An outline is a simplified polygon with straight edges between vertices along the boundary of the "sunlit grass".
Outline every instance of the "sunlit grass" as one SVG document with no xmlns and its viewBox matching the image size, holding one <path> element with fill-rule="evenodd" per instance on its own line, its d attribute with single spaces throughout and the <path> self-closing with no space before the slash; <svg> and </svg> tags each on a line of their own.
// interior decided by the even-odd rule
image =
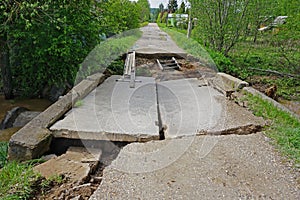
<svg viewBox="0 0 300 200">
<path fill-rule="evenodd" d="M 31 165 L 22 164 L 15 162 L 12 162 L 8 163 L 1 169 L 0 174 L 0 199 L 28 199 L 33 190 L 32 186 L 36 181 L 39 177 L 33 170 Z"/>
<path fill-rule="evenodd" d="M 249 94 L 248 93 L 246 98 L 249 104 L 250 109 L 252 110 L 255 115 L 260 116 L 266 119 L 271 121 L 271 125 L 266 128 L 266 135 L 272 139 L 273 139 L 274 143 L 283 154 L 287 156 L 298 164 L 300 163 L 300 121 L 296 118 L 288 113 L 279 109 L 269 102 L 262 100 L 260 97 Z"/>
</svg>

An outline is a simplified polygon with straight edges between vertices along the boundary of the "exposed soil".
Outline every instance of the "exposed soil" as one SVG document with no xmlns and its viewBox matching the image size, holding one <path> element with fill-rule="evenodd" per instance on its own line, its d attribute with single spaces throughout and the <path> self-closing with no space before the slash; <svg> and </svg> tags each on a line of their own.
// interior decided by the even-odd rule
<svg viewBox="0 0 300 200">
<path fill-rule="evenodd" d="M 35 188 L 35 192 L 30 199 L 39 200 L 67 200 L 73 198 L 83 200 L 88 200 L 90 197 L 99 186 L 102 180 L 103 170 L 116 158 L 119 153 L 120 149 L 116 150 L 116 149 L 111 152 L 102 154 L 100 163 L 96 170 L 91 174 L 88 180 L 83 183 L 70 183 L 67 178 L 63 178 L 62 183 L 58 183 L 53 181 L 50 183 L 48 187 L 44 188 L 41 185 L 42 179 L 37 182 Z"/>
<path fill-rule="evenodd" d="M 266 81 L 264 80 L 272 81 L 272 80 L 274 81 L 279 78 L 275 76 L 251 76 L 253 77 L 249 77 L 247 81 L 251 84 L 252 87 L 261 92 L 266 94 L 266 90 L 271 87 L 274 85 L 270 83 L 265 83 Z M 279 96 L 280 95 L 275 94 L 275 99 L 273 96 L 273 100 L 274 99 L 286 107 L 293 112 L 299 115 L 300 117 L 300 101 L 294 98 L 296 97 L 292 96 L 291 95 L 291 100 L 289 100 Z M 293 94 L 296 95 L 298 94 Z"/>
<path fill-rule="evenodd" d="M 177 59 L 177 61 L 181 67 L 181 70 L 174 70 L 174 69 L 162 71 L 159 67 L 156 59 L 137 58 L 136 60 L 137 72 L 137 76 L 148 76 L 153 77 L 158 81 L 163 81 L 179 79 L 186 78 L 200 78 L 204 76 L 206 77 L 210 77 L 215 76 L 216 72 L 212 69 L 209 68 L 202 65 L 198 62 L 190 62 L 184 59 Z M 166 60 L 168 59 L 172 59 L 170 58 L 166 58 Z"/>
</svg>

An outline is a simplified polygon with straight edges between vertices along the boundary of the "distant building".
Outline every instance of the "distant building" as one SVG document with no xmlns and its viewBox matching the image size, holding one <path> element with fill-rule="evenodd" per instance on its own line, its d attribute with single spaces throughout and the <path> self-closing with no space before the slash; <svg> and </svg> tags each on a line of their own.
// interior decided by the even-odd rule
<svg viewBox="0 0 300 200">
<path fill-rule="evenodd" d="M 186 22 L 188 21 L 189 15 L 187 14 L 175 14 L 170 13 L 169 15 L 168 13 L 168 21 L 171 25 L 172 26 L 174 27 L 181 23 Z M 175 24 L 176 23 L 178 24 Z"/>
<path fill-rule="evenodd" d="M 288 16 L 279 16 L 277 17 L 276 17 L 274 21 L 269 24 L 268 26 L 264 26 L 258 29 L 259 31 L 263 31 L 270 30 L 278 26 L 279 25 L 285 24 L 286 22 L 286 18 L 287 20 Z"/>
</svg>

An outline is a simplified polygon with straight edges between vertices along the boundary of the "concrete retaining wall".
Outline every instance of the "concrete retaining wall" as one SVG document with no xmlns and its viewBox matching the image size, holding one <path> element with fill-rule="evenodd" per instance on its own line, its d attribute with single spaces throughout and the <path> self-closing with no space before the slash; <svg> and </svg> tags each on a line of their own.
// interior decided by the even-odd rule
<svg viewBox="0 0 300 200">
<path fill-rule="evenodd" d="M 59 119 L 68 111 L 70 110 L 76 101 L 83 98 L 93 90 L 106 79 L 106 76 L 100 73 L 98 73 L 88 77 L 75 86 L 72 90 L 49 107 L 12 136 L 9 142 L 8 155 L 8 160 L 15 160 L 22 161 L 37 158 L 42 155 L 50 149 L 51 139 L 52 141 L 52 135 L 48 128 L 52 125 Z"/>
<path fill-rule="evenodd" d="M 300 116 L 290 110 L 284 106 L 273 99 L 267 96 L 263 93 L 251 87 L 247 87 L 243 88 L 243 90 L 244 91 L 251 94 L 256 95 L 262 98 L 262 99 L 271 103 L 276 107 L 282 110 L 299 119 L 300 119 Z"/>
<path fill-rule="evenodd" d="M 287 108 L 273 99 L 267 96 L 263 93 L 251 87 L 250 88 L 248 83 L 230 75 L 225 73 L 217 73 L 216 79 L 212 83 L 216 89 L 220 90 L 225 93 L 228 91 L 236 91 L 241 89 L 246 92 L 251 93 L 251 94 L 260 96 L 262 99 L 271 103 L 278 108 L 286 112 L 299 119 L 300 119 L 300 116 L 295 113 L 291 111 Z"/>
</svg>

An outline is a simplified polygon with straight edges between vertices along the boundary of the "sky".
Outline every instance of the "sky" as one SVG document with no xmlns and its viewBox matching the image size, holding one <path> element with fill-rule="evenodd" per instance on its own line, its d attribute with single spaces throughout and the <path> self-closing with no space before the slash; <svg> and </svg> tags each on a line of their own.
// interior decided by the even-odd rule
<svg viewBox="0 0 300 200">
<path fill-rule="evenodd" d="M 166 7 L 167 9 L 167 5 L 169 1 L 170 0 L 148 0 L 150 4 L 150 8 L 159 8 L 159 6 L 162 2 L 163 4 L 165 9 Z M 186 0 L 177 0 L 178 6 L 179 8 L 180 6 L 182 1 L 186 2 L 184 1 Z M 138 1 L 136 0 L 130 0 L 133 1 Z"/>
<path fill-rule="evenodd" d="M 170 0 L 148 0 L 150 4 L 150 7 L 153 8 L 159 8 L 159 4 L 162 3 L 163 3 L 165 8 L 166 8 L 169 1 Z M 177 0 L 178 6 L 180 6 L 180 5 L 182 1 L 183 0 Z"/>
</svg>

